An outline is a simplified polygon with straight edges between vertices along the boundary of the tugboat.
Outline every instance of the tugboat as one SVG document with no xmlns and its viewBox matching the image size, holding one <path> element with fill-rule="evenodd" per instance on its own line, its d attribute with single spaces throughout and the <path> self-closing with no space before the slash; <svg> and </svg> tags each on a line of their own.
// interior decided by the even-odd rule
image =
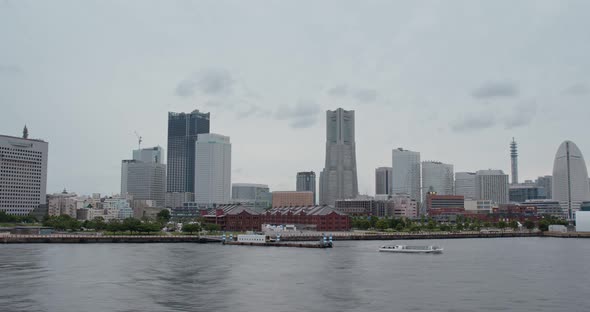
<svg viewBox="0 0 590 312">
<path fill-rule="evenodd" d="M 398 245 L 393 246 L 384 246 L 380 247 L 379 252 L 383 252 L 406 253 L 428 253 L 437 254 L 442 253 L 443 249 L 437 246 L 418 246 Z"/>
</svg>

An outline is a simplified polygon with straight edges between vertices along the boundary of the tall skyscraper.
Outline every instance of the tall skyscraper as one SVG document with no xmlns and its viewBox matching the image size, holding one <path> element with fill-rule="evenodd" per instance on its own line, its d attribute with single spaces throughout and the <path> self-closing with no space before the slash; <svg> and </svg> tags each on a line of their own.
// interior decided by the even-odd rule
<svg viewBox="0 0 590 312">
<path fill-rule="evenodd" d="M 375 195 L 392 195 L 393 167 L 379 167 L 375 169 Z"/>
<path fill-rule="evenodd" d="M 310 172 L 298 172 L 297 174 L 296 191 L 299 192 L 305 191 L 309 191 L 313 192 L 313 203 L 315 206 L 316 202 L 316 176 L 314 172 L 312 171 L 308 171 Z"/>
<path fill-rule="evenodd" d="M 505 204 L 509 202 L 509 184 L 508 175 L 504 174 L 502 170 L 480 170 L 476 172 L 476 196 L 478 200 L 491 200 L 497 204 Z"/>
<path fill-rule="evenodd" d="M 0 135 L 0 211 L 4 211 L 8 214 L 24 216 L 39 208 L 47 208 L 46 195 L 47 170 L 48 152 L 48 143 L 44 141 L 35 139 L 28 139 L 28 131 L 25 126 L 23 133 L 24 138 Z"/>
<path fill-rule="evenodd" d="M 210 113 L 200 113 L 197 109 L 190 113 L 179 113 L 169 112 L 168 117 L 168 142 L 167 149 L 168 153 L 167 176 L 167 192 L 194 193 L 195 155 L 195 144 L 199 134 L 209 133 L 210 129 Z"/>
<path fill-rule="evenodd" d="M 420 153 L 407 150 L 400 148 L 392 150 L 393 188 L 393 194 L 404 193 L 409 194 L 411 198 L 417 201 L 421 201 L 421 176 Z"/>
<path fill-rule="evenodd" d="M 510 144 L 511 167 L 511 180 L 512 184 L 518 184 L 518 159 L 517 144 L 514 138 L 512 138 L 512 142 Z"/>
<path fill-rule="evenodd" d="M 475 189 L 476 181 L 476 173 L 472 172 L 457 172 L 455 175 L 455 195 L 459 195 L 464 196 L 465 199 L 476 199 L 476 193 Z"/>
<path fill-rule="evenodd" d="M 590 200 L 590 188 L 589 188 L 587 167 L 582 154 L 576 144 L 571 141 L 564 141 L 559 147 L 556 154 L 553 167 L 552 196 L 554 200 L 558 200 L 570 220 L 574 219 L 574 213 L 579 210 L 580 204 L 584 201 Z"/>
<path fill-rule="evenodd" d="M 153 200 L 158 208 L 164 208 L 165 204 L 166 184 L 166 165 L 161 162 L 163 150 L 160 146 L 135 150 L 133 150 L 133 160 L 123 160 L 121 172 L 121 197 L 132 196 L 132 200 Z"/>
<path fill-rule="evenodd" d="M 326 147 L 326 158 L 324 170 L 320 174 L 320 204 L 334 205 L 336 200 L 341 199 L 355 198 L 358 194 L 358 184 L 356 164 L 355 141 L 355 118 L 354 111 L 347 111 L 341 108 L 339 108 L 334 111 L 327 110 L 326 127 L 326 134 L 327 138 Z"/>
<path fill-rule="evenodd" d="M 453 165 L 432 161 L 422 162 L 422 188 L 424 192 L 424 198 L 423 202 L 425 202 L 426 194 L 428 192 L 434 192 L 438 195 L 453 195 L 454 181 Z"/>
<path fill-rule="evenodd" d="M 550 175 L 545 175 L 547 176 L 542 176 L 538 177 L 536 181 L 536 185 L 542 188 L 543 188 L 544 193 L 543 194 L 545 199 L 552 199 L 552 176 Z"/>
<path fill-rule="evenodd" d="M 231 145 L 229 137 L 217 134 L 199 134 L 195 149 L 196 150 L 195 183 L 195 202 L 202 204 L 227 204 L 230 202 L 231 190 Z"/>
</svg>

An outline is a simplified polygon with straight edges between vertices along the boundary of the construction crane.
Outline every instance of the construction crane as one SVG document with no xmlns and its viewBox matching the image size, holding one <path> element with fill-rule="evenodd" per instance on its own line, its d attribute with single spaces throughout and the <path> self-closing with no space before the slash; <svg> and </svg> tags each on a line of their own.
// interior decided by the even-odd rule
<svg viewBox="0 0 590 312">
<path fill-rule="evenodd" d="M 142 138 L 137 132 L 136 130 L 135 132 L 134 132 L 138 140 L 138 149 L 141 149 Z"/>
</svg>

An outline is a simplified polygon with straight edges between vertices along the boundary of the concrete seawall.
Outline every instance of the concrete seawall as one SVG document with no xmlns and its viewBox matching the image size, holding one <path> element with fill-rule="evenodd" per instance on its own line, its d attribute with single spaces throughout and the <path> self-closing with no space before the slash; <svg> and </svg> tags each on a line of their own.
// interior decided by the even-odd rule
<svg viewBox="0 0 590 312">
<path fill-rule="evenodd" d="M 36 243 L 80 244 L 89 243 L 220 243 L 221 239 L 211 237 L 185 236 L 153 236 L 129 235 L 125 236 L 111 235 L 99 235 L 95 236 L 87 235 L 8 235 L 4 236 L 0 236 L 0 243 L 9 244 Z"/>
<path fill-rule="evenodd" d="M 4 235 L 0 237 L 0 244 L 48 243 L 69 244 L 100 243 L 222 243 L 221 237 L 211 236 L 169 235 L 162 236 L 148 235 L 36 235 Z M 455 239 L 478 238 L 526 237 L 546 237 L 569 238 L 590 238 L 590 233 L 566 232 L 568 233 L 548 232 L 504 232 L 492 233 L 464 232 L 462 233 L 375 233 L 377 234 L 341 233 L 333 236 L 333 241 L 370 240 L 408 240 L 431 239 Z M 322 238 L 321 234 L 308 234 L 304 235 L 282 235 L 280 240 L 284 242 L 307 241 L 318 241 Z"/>
</svg>

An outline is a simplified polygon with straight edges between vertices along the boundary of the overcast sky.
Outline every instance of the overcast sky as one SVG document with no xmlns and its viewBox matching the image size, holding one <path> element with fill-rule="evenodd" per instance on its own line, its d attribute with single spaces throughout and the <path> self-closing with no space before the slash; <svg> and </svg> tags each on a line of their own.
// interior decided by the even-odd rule
<svg viewBox="0 0 590 312">
<path fill-rule="evenodd" d="M 356 150 L 360 193 L 374 194 L 374 168 L 391 165 L 391 149 L 401 147 L 421 152 L 422 160 L 436 160 L 453 164 L 456 172 L 493 168 L 510 172 L 509 143 L 513 135 L 519 143 L 520 180 L 551 174 L 554 155 L 562 140 L 574 140 L 586 157 L 590 157 L 590 1 L 342 1 L 42 1 L 0 0 L 0 134 L 20 136 L 26 123 L 32 137 L 49 141 L 48 194 L 65 188 L 78 193 L 119 193 L 121 160 L 129 158 L 137 143 L 134 130 L 143 135 L 143 146 L 167 145 L 167 111 L 189 112 L 195 109 L 211 113 L 211 132 L 230 136 L 232 144 L 232 182 L 266 183 L 274 190 L 294 190 L 296 171 L 322 171 L 325 157 L 325 110 L 339 108 L 356 110 Z"/>
</svg>

